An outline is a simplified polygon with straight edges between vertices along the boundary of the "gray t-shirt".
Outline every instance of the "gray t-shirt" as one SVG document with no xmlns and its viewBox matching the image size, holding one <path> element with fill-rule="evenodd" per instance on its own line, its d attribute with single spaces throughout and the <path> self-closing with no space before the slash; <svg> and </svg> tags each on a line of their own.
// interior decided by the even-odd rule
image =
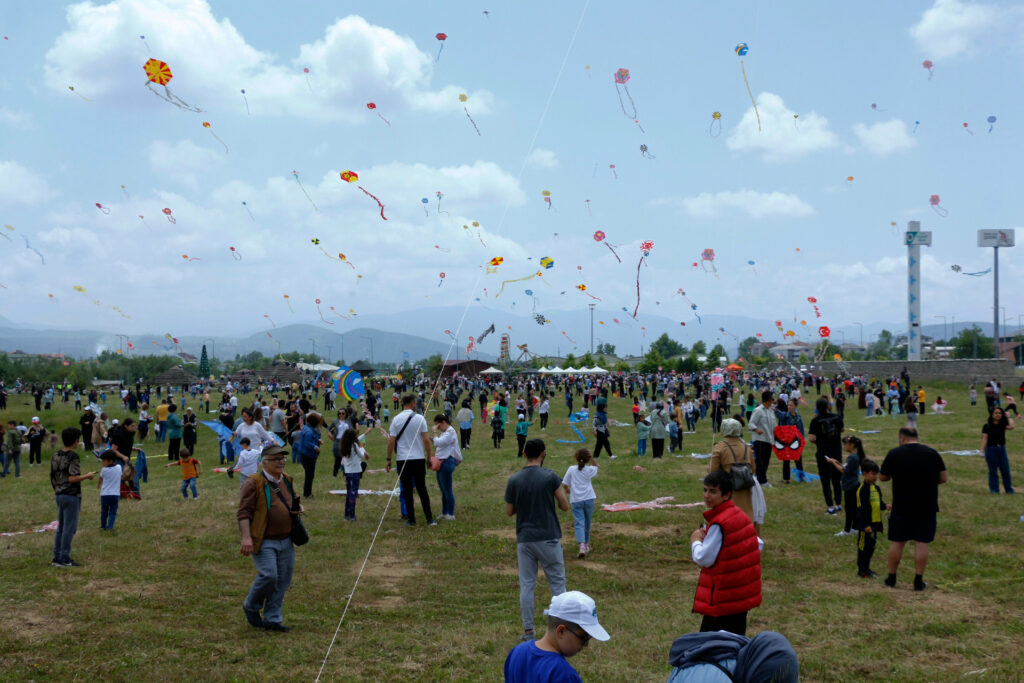
<svg viewBox="0 0 1024 683">
<path fill-rule="evenodd" d="M 271 427 L 270 431 L 275 432 L 284 432 L 286 429 L 284 422 L 285 418 L 285 413 L 282 409 L 278 408 L 271 413 Z"/>
<path fill-rule="evenodd" d="M 506 486 L 505 501 L 514 505 L 517 513 L 516 522 L 517 542 L 521 543 L 561 539 L 562 534 L 556 511 L 555 493 L 561 484 L 561 478 L 552 470 L 539 466 L 527 466 L 511 476 Z"/>
</svg>

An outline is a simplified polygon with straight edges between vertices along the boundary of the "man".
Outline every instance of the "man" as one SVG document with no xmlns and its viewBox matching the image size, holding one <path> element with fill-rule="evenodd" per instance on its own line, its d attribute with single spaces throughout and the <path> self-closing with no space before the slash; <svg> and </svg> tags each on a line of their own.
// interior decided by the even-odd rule
<svg viewBox="0 0 1024 683">
<path fill-rule="evenodd" d="M 168 401 L 164 398 L 156 409 L 157 429 L 157 435 L 156 442 L 158 443 L 167 441 L 167 418 L 169 411 Z"/>
<path fill-rule="evenodd" d="M 286 416 L 283 408 L 281 400 L 273 400 L 274 408 L 270 417 L 270 430 L 278 436 L 285 443 L 287 434 L 286 430 L 285 421 Z"/>
<path fill-rule="evenodd" d="M 562 511 L 570 511 L 570 505 L 559 476 L 553 471 L 542 466 L 546 455 L 545 445 L 542 439 L 531 439 L 525 444 L 524 453 L 527 461 L 525 467 L 511 476 L 506 486 L 505 499 L 507 516 L 516 516 L 517 553 L 520 590 L 520 608 L 524 632 L 521 640 L 526 641 L 534 639 L 534 592 L 537 576 L 538 564 L 542 566 L 553 597 L 565 593 L 565 573 L 563 552 L 561 544 L 561 529 L 555 508 L 556 503 Z"/>
<path fill-rule="evenodd" d="M 906 426 L 899 430 L 899 447 L 889 451 L 881 467 L 880 481 L 892 481 L 892 510 L 889 521 L 888 537 L 891 543 L 888 559 L 889 573 L 884 584 L 893 588 L 896 583 L 896 574 L 906 542 L 911 540 L 915 542 L 915 568 L 914 591 L 923 591 L 927 586 L 923 579 L 929 555 L 929 545 L 934 539 L 937 524 L 938 500 L 938 485 L 948 482 L 948 476 L 943 460 L 937 451 L 918 442 L 917 428 Z"/>
<path fill-rule="evenodd" d="M 505 662 L 504 671 L 506 683 L 532 683 L 536 681 L 548 681 L 581 682 L 581 678 L 567 660 L 585 648 L 593 637 L 602 642 L 609 640 L 610 636 L 598 621 L 596 605 L 593 599 L 580 591 L 571 591 L 553 597 L 550 606 L 544 613 L 548 618 L 546 634 L 539 640 L 523 642 L 510 651 Z"/>
<path fill-rule="evenodd" d="M 416 522 L 413 498 L 413 490 L 418 491 L 420 500 L 428 526 L 437 526 L 432 514 L 429 494 L 426 489 L 425 482 L 426 459 L 431 455 L 432 445 L 425 418 L 414 410 L 416 403 L 416 397 L 408 394 L 402 398 L 403 410 L 393 421 L 390 427 L 390 436 L 388 441 L 386 470 L 391 472 L 392 454 L 396 455 L 401 485 L 401 495 L 407 518 L 406 526 L 415 526 Z"/>
<path fill-rule="evenodd" d="M 287 632 L 291 629 L 283 623 L 283 599 L 292 579 L 295 557 L 294 549 L 290 536 L 292 525 L 292 514 L 302 514 L 304 508 L 296 504 L 292 478 L 284 473 L 288 452 L 279 446 L 271 444 L 262 451 L 262 470 L 246 479 L 242 486 L 237 514 L 241 537 L 241 554 L 252 557 L 258 573 L 243 604 L 243 610 L 248 622 L 255 627 L 277 632 Z"/>
<path fill-rule="evenodd" d="M 78 428 L 68 427 L 62 431 L 63 449 L 54 454 L 51 461 L 50 481 L 55 495 L 58 513 L 58 524 L 54 541 L 52 565 L 56 567 L 77 567 L 81 565 L 70 558 L 72 542 L 77 529 L 82 503 L 80 481 L 94 479 L 96 472 L 90 472 L 84 475 L 80 474 L 80 463 L 79 456 L 75 449 L 79 446 L 81 433 Z"/>
<path fill-rule="evenodd" d="M 752 413 L 749 423 L 749 427 L 753 434 L 752 443 L 755 457 L 756 473 L 757 479 L 762 487 L 772 487 L 767 481 L 767 470 L 772 453 L 771 446 L 774 430 L 777 425 L 773 407 L 773 395 L 771 391 L 763 391 L 761 397 L 761 404 Z"/>
<path fill-rule="evenodd" d="M 704 480 L 704 501 L 708 509 L 703 513 L 707 522 L 691 534 L 691 553 L 693 561 L 702 567 L 692 611 L 704 615 L 700 631 L 727 631 L 742 636 L 746 633 L 748 611 L 762 603 L 760 552 L 764 542 L 758 537 L 751 519 L 732 502 L 732 475 L 721 469 L 708 474 Z"/>
<path fill-rule="evenodd" d="M 125 467 L 132 467 L 131 462 L 132 451 L 140 451 L 139 447 L 134 446 L 134 441 L 138 426 L 133 418 L 127 417 L 121 424 L 114 427 L 108 433 L 111 444 L 111 449 L 117 457 L 121 460 Z M 137 478 L 133 476 L 124 479 L 132 492 L 138 493 Z"/>
</svg>

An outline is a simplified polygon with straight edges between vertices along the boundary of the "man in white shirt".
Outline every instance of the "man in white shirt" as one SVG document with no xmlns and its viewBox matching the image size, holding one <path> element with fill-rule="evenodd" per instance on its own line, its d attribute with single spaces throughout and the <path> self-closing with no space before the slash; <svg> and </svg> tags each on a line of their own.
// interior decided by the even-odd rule
<svg viewBox="0 0 1024 683">
<path fill-rule="evenodd" d="M 764 487 L 772 487 L 767 481 L 767 471 L 772 452 L 771 447 L 774 430 L 777 425 L 773 407 L 773 393 L 767 390 L 761 394 L 761 404 L 753 411 L 749 423 L 749 427 L 752 433 L 752 445 L 754 450 L 757 481 Z"/>
<path fill-rule="evenodd" d="M 432 442 L 428 434 L 427 423 L 423 416 L 415 412 L 416 397 L 410 394 L 403 397 L 402 402 L 403 411 L 391 422 L 387 452 L 387 472 L 391 469 L 392 455 L 395 454 L 400 478 L 403 515 L 407 526 L 415 526 L 416 522 L 413 501 L 413 490 L 418 491 L 422 507 L 428 525 L 436 526 L 431 509 L 430 498 L 425 486 L 426 458 L 430 457 L 432 450 Z"/>
</svg>

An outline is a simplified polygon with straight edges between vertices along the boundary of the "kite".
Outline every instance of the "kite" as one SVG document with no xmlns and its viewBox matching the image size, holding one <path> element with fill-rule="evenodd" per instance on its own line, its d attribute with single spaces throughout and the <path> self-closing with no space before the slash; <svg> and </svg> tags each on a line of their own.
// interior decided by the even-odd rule
<svg viewBox="0 0 1024 683">
<path fill-rule="evenodd" d="M 748 260 L 748 265 L 752 267 L 751 268 L 755 275 L 757 275 L 756 268 L 756 264 L 754 260 Z"/>
<path fill-rule="evenodd" d="M 246 93 L 245 89 L 241 89 L 240 91 L 243 96 L 243 100 L 244 100 L 247 112 L 247 115 L 251 115 L 250 113 L 249 106 L 247 100 Z"/>
<path fill-rule="evenodd" d="M 309 89 L 311 93 L 312 91 L 311 83 L 309 78 L 310 70 L 308 67 L 304 67 L 303 70 L 307 84 L 307 85 Z"/>
<path fill-rule="evenodd" d="M 267 337 L 274 341 L 277 346 L 279 356 L 281 353 L 281 349 L 280 342 L 275 339 L 271 334 L 271 333 L 267 332 Z"/>
<path fill-rule="evenodd" d="M 587 286 L 584 282 L 580 284 L 576 285 L 576 290 L 577 289 L 591 298 L 598 301 L 601 301 L 601 299 L 591 294 L 587 290 Z"/>
<path fill-rule="evenodd" d="M 987 117 L 986 121 L 990 124 L 988 132 L 991 133 L 993 130 L 994 125 L 997 120 L 997 116 L 991 115 Z"/>
<path fill-rule="evenodd" d="M 615 164 L 610 164 L 609 167 L 613 174 L 613 178 L 616 180 L 618 179 L 616 171 L 616 167 Z"/>
<path fill-rule="evenodd" d="M 796 425 L 790 424 L 788 425 L 780 425 L 774 428 L 773 435 L 772 449 L 780 461 L 795 461 L 800 459 L 805 445 L 805 440 L 799 429 Z"/>
<path fill-rule="evenodd" d="M 712 114 L 712 121 L 708 130 L 710 137 L 717 138 L 721 133 L 721 113 L 715 110 Z"/>
<path fill-rule="evenodd" d="M 110 210 L 109 208 L 102 205 L 102 204 L 98 202 L 94 204 L 97 208 L 99 210 L 106 215 L 110 215 Z"/>
<path fill-rule="evenodd" d="M 182 258 L 188 262 L 201 260 L 200 258 L 196 257 L 190 257 L 190 256 L 186 254 L 182 254 Z"/>
<path fill-rule="evenodd" d="M 488 265 L 486 268 L 486 272 L 489 274 L 497 272 L 497 268 L 503 263 L 503 257 L 495 257 L 490 260 Z"/>
<path fill-rule="evenodd" d="M 145 37 L 144 35 L 140 35 L 139 37 L 147 48 L 147 51 L 150 50 L 150 49 L 147 42 L 146 43 Z"/>
<path fill-rule="evenodd" d="M 49 299 L 55 303 L 58 303 L 58 301 L 56 297 L 51 293 L 49 293 L 48 296 Z"/>
<path fill-rule="evenodd" d="M 816 297 L 810 296 L 812 297 L 807 297 L 807 301 L 810 303 L 814 304 L 818 302 L 817 301 Z"/>
<path fill-rule="evenodd" d="M 549 269 L 553 267 L 554 263 L 553 259 L 546 256 L 541 258 L 540 263 L 545 269 Z"/>
<path fill-rule="evenodd" d="M 654 246 L 654 241 L 646 240 L 641 242 L 640 247 L 641 253 L 641 257 L 638 262 L 636 279 L 637 301 L 632 316 L 635 320 L 640 302 L 640 288 L 639 279 L 641 266 L 645 264 L 645 260 Z"/>
<path fill-rule="evenodd" d="M 248 206 L 246 201 L 242 201 L 241 203 L 248 213 L 253 222 L 255 222 L 255 219 Z"/>
<path fill-rule="evenodd" d="M 470 121 L 474 127 L 478 135 L 478 136 L 482 136 L 477 125 L 468 111 L 468 107 L 464 106 L 464 111 L 467 117 Z M 458 98 L 460 102 L 465 103 L 468 98 L 466 94 L 460 94 Z"/>
<path fill-rule="evenodd" d="M 854 177 L 852 176 L 847 176 L 846 179 L 847 183 L 851 183 L 854 181 Z"/>
<path fill-rule="evenodd" d="M 820 326 L 818 329 L 819 336 L 822 338 L 829 338 L 831 335 L 831 329 L 827 326 Z"/>
<path fill-rule="evenodd" d="M 241 261 L 243 256 L 239 253 L 234 246 L 229 246 L 229 249 L 233 257 L 237 261 Z"/>
<path fill-rule="evenodd" d="M 439 287 L 440 287 L 444 280 L 446 276 L 445 272 L 442 272 L 439 274 L 440 278 L 438 286 Z"/>
<path fill-rule="evenodd" d="M 614 73 L 614 81 L 623 114 L 628 118 L 632 118 L 641 131 L 645 132 L 638 120 L 636 107 L 626 84 L 630 78 L 629 69 L 621 68 Z M 621 91 L 624 90 L 631 104 L 632 114 L 628 113 L 625 109 Z M 619 88 L 621 84 L 622 90 Z"/>
<path fill-rule="evenodd" d="M 948 216 L 948 210 L 941 206 L 940 201 L 940 197 L 937 193 L 930 196 L 929 202 L 932 208 L 935 213 L 942 217 Z"/>
<path fill-rule="evenodd" d="M 170 208 L 165 208 L 161 210 L 172 224 L 176 224 L 176 220 L 174 217 Z"/>
<path fill-rule="evenodd" d="M 290 303 L 290 298 L 288 294 L 284 294 L 283 297 L 285 300 L 288 307 L 292 314 L 296 313 L 295 312 Z"/>
<path fill-rule="evenodd" d="M 915 133 L 916 133 L 917 128 L 920 124 L 920 121 L 916 121 L 915 119 L 915 124 L 914 128 L 912 132 Z"/>
<path fill-rule="evenodd" d="M 438 201 L 437 210 L 438 214 L 445 213 L 450 217 L 450 213 L 446 211 L 443 211 L 440 209 L 441 201 L 444 195 L 442 191 L 437 191 L 436 194 Z"/>
<path fill-rule="evenodd" d="M 652 159 L 656 158 L 654 155 L 650 154 L 648 148 L 646 144 L 640 144 L 640 152 L 644 158 Z"/>
<path fill-rule="evenodd" d="M 199 108 L 186 102 L 172 93 L 167 85 L 173 76 L 169 66 L 165 62 L 151 58 L 142 66 L 148 79 L 145 85 L 153 94 L 181 109 L 198 113 L 204 111 Z M 153 88 L 153 84 L 163 86 L 164 92 L 163 96 Z"/>
<path fill-rule="evenodd" d="M 355 271 L 355 266 L 351 262 L 347 260 L 346 256 L 342 253 L 339 252 L 338 256 L 339 260 L 348 265 Z M 360 279 L 363 276 L 359 275 Z"/>
<path fill-rule="evenodd" d="M 548 206 L 548 210 L 550 210 L 552 206 L 551 192 L 545 189 L 542 193 L 545 202 Z"/>
<path fill-rule="evenodd" d="M 422 208 L 424 209 L 425 217 L 429 217 L 427 206 L 429 203 L 429 199 L 425 197 L 421 199 Z"/>
<path fill-rule="evenodd" d="M 588 212 L 588 215 L 592 216 L 592 214 L 590 206 L 590 199 L 585 199 L 586 204 Z"/>
<path fill-rule="evenodd" d="M 752 93 L 745 70 L 744 62 L 742 58 L 749 52 L 749 46 L 745 43 L 742 42 L 737 44 L 734 49 L 736 54 L 740 57 L 741 70 L 746 87 L 757 119 L 759 133 L 761 130 L 761 124 L 756 102 Z"/>
<path fill-rule="evenodd" d="M 120 186 L 127 199 L 131 199 L 129 192 L 127 190 L 125 185 Z"/>
<path fill-rule="evenodd" d="M 75 91 L 75 90 L 74 86 L 68 86 L 69 91 L 70 91 L 78 96 L 85 101 L 90 102 L 94 101 L 90 99 L 85 97 L 79 93 Z"/>
<path fill-rule="evenodd" d="M 883 112 L 887 110 L 880 108 L 879 108 L 877 104 L 872 102 L 871 106 L 872 110 L 878 111 L 879 112 Z"/>
<path fill-rule="evenodd" d="M 143 224 L 143 225 L 147 227 L 147 230 L 149 230 L 149 226 L 148 225 L 145 221 L 144 219 L 144 215 L 138 215 L 138 217 Z"/>
<path fill-rule="evenodd" d="M 339 317 L 346 320 L 351 320 L 351 318 L 336 311 L 335 307 L 331 306 L 330 305 L 329 310 Z"/>
<path fill-rule="evenodd" d="M 42 254 L 38 250 L 31 246 L 28 239 L 22 234 L 22 238 L 25 243 L 26 249 L 30 250 L 37 254 L 40 257 L 42 265 L 45 265 L 45 260 Z"/>
<path fill-rule="evenodd" d="M 535 314 L 534 319 L 537 324 L 542 326 L 548 322 L 543 314 Z"/>
<path fill-rule="evenodd" d="M 229 151 L 228 147 L 224 141 L 212 131 L 211 124 L 205 120 L 202 125 L 210 132 L 212 136 L 220 142 L 225 148 L 227 154 Z"/>
<path fill-rule="evenodd" d="M 486 336 L 490 334 L 495 332 L 495 328 L 493 323 L 487 328 L 478 336 L 476 341 L 478 345 L 483 341 Z"/>
<path fill-rule="evenodd" d="M 933 69 L 934 65 L 931 60 L 926 59 L 922 63 L 922 67 L 926 69 L 929 73 L 928 80 L 931 80 L 933 75 Z"/>
<path fill-rule="evenodd" d="M 982 271 L 972 272 L 962 272 L 962 267 L 958 265 L 954 265 L 950 268 L 955 272 L 960 273 L 966 276 L 980 277 L 988 274 L 992 272 L 992 266 Z"/>
<path fill-rule="evenodd" d="M 318 211 L 318 208 L 304 187 L 300 180 L 298 171 L 293 170 L 293 176 L 296 181 L 300 187 L 302 191 L 309 201 L 314 207 L 314 209 Z"/>
<path fill-rule="evenodd" d="M 320 314 L 321 319 L 325 324 L 334 325 L 335 323 L 328 321 L 324 318 L 323 314 L 320 308 L 321 301 L 318 297 L 315 300 L 315 305 L 317 309 L 319 316 Z"/>
<path fill-rule="evenodd" d="M 563 330 L 562 332 L 561 330 L 561 334 L 565 336 L 569 342 L 575 345 L 577 343 L 570 337 L 569 337 L 567 333 Z"/>
<path fill-rule="evenodd" d="M 370 102 L 366 105 L 368 109 L 372 111 L 376 109 L 376 105 L 374 102 Z M 379 118 L 383 121 L 390 127 L 391 125 L 389 121 L 385 118 L 378 112 L 377 114 Z"/>
<path fill-rule="evenodd" d="M 334 382 L 334 388 L 337 393 L 348 401 L 355 401 L 366 394 L 361 374 L 344 365 L 332 374 L 331 378 Z"/>
<path fill-rule="evenodd" d="M 435 61 L 439 61 L 440 56 L 444 46 L 444 42 L 448 38 L 444 32 L 435 34 L 435 38 L 439 41 L 440 45 L 438 53 Z"/>
<path fill-rule="evenodd" d="M 973 137 L 974 133 L 969 128 L 969 124 L 965 121 L 962 125 L 965 131 L 972 135 Z"/>
<path fill-rule="evenodd" d="M 439 247 L 441 246 L 436 244 L 433 246 L 438 250 L 445 253 L 449 253 L 452 251 L 450 250 L 451 249 Z"/>
<path fill-rule="evenodd" d="M 951 266 L 951 270 L 958 273 L 962 271 L 962 267 L 959 265 L 955 264 Z"/>
<path fill-rule="evenodd" d="M 710 264 L 711 270 L 716 278 L 718 278 L 717 269 L 714 262 L 715 257 L 715 253 L 713 249 L 703 249 L 701 256 L 701 264 L 703 269 L 708 273 L 708 269 L 705 264 Z"/>
</svg>

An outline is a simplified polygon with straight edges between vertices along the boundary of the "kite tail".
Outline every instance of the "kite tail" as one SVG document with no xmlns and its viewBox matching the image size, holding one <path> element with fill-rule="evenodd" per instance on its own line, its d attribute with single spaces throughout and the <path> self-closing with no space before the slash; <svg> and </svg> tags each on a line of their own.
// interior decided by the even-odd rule
<svg viewBox="0 0 1024 683">
<path fill-rule="evenodd" d="M 296 175 L 295 178 L 301 189 L 308 200 L 314 207 L 315 210 L 319 210 L 317 206 L 308 193 Z"/>
<path fill-rule="evenodd" d="M 378 117 L 383 121 L 390 127 L 391 127 L 391 125 L 389 121 L 380 114 L 378 112 Z"/>
<path fill-rule="evenodd" d="M 626 111 L 624 107 L 624 103 L 621 96 L 621 91 L 616 83 L 616 88 L 620 103 L 620 107 L 624 115 L 630 118 L 637 119 L 637 114 L 635 104 L 632 99 L 627 87 L 624 85 L 623 87 L 631 104 L 633 112 L 631 114 Z"/>
<path fill-rule="evenodd" d="M 758 124 L 759 133 L 762 129 L 757 106 L 748 81 L 743 60 L 740 60 L 743 78 L 747 88 L 749 97 L 750 97 Z"/>
<path fill-rule="evenodd" d="M 210 133 L 225 147 L 226 153 L 229 153 L 229 149 L 225 142 L 211 130 Z"/>
<path fill-rule="evenodd" d="M 478 136 L 482 136 L 477 126 L 477 125 L 469 113 L 467 108 L 465 107 L 464 106 L 464 110 L 467 116 L 471 122 L 478 135 Z"/>
<path fill-rule="evenodd" d="M 619 263 L 622 263 L 621 259 L 614 249 L 608 242 L 604 242 L 606 247 L 611 251 L 616 258 Z"/>
<path fill-rule="evenodd" d="M 638 310 L 640 301 L 640 288 L 639 281 L 640 269 L 644 261 L 642 256 L 638 263 L 636 281 L 637 296 L 637 300 L 636 305 L 632 316 L 635 320 Z"/>
<path fill-rule="evenodd" d="M 388 220 L 384 213 L 384 206 L 378 198 L 374 195 L 365 190 L 362 186 L 358 186 L 360 190 L 364 192 L 368 196 L 375 200 L 380 208 L 380 214 L 383 220 Z"/>
</svg>

